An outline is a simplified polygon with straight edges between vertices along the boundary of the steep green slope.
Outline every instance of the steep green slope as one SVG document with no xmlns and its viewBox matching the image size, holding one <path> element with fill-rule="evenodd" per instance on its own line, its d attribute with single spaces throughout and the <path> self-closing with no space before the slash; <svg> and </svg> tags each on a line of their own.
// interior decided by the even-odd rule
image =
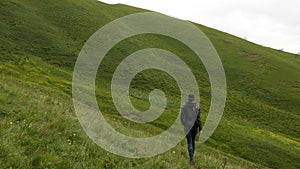
<svg viewBox="0 0 300 169">
<path fill-rule="evenodd" d="M 64 83 L 63 79 L 70 79 L 71 77 L 71 72 L 49 64 L 39 58 L 34 57 L 20 63 L 2 63 L 0 66 L 1 73 L 0 74 L 0 102 L 1 106 L 0 113 L 1 117 L 0 130 L 1 141 L 0 152 L 0 168 L 104 168 L 189 168 L 188 160 L 184 160 L 187 156 L 185 140 L 168 152 L 155 157 L 144 159 L 132 159 L 120 157 L 107 152 L 100 148 L 90 140 L 81 127 L 74 112 L 71 97 L 60 89 L 69 88 L 68 80 Z M 199 149 L 196 156 L 197 162 L 197 167 L 206 168 L 215 168 L 223 165 L 226 157 L 226 166 L 229 168 L 263 168 L 261 166 L 212 148 L 206 145 L 197 145 Z M 137 130 L 125 130 L 126 125 L 120 117 L 116 116 L 108 116 L 109 122 L 116 126 L 121 123 L 125 125 L 115 129 L 127 134 L 137 132 L 144 133 Z M 156 131 L 160 129 L 152 127 Z"/>
<path fill-rule="evenodd" d="M 109 5 L 90 0 L 80 0 L 76 1 L 66 0 L 45 1 L 37 0 L 2 0 L 0 4 L 0 45 L 1 95 L 0 105 L 1 117 L 0 164 L 1 168 L 14 167 L 38 168 L 53 167 L 69 168 L 73 167 L 104 168 L 142 168 L 146 166 L 150 168 L 184 168 L 188 167 L 184 140 L 172 150 L 162 155 L 148 159 L 135 160 L 123 158 L 107 153 L 89 140 L 81 128 L 74 112 L 70 96 L 71 90 L 72 70 L 78 54 L 84 43 L 92 34 L 102 26 L 118 17 L 145 10 L 119 5 Z M 209 37 L 219 54 L 223 63 L 228 84 L 228 97 L 223 119 L 215 133 L 199 150 L 197 167 L 206 168 L 215 168 L 224 164 L 224 157 L 228 159 L 228 168 L 262 168 L 261 165 L 273 168 L 299 168 L 300 150 L 299 120 L 300 106 L 300 60 L 293 55 L 257 45 L 219 31 L 199 25 L 197 26 Z M 201 93 L 202 118 L 205 119 L 210 105 L 210 83 L 204 67 L 194 54 L 181 43 L 171 38 L 152 34 L 131 37 L 116 45 L 107 55 L 100 66 L 97 81 L 97 95 L 100 107 L 111 124 L 119 131 L 127 135 L 140 136 L 146 136 L 158 134 L 170 125 L 174 119 L 174 112 L 178 112 L 179 106 L 179 90 L 174 80 L 166 74 L 154 70 L 144 71 L 137 75 L 132 82 L 130 92 L 132 101 L 138 109 L 145 110 L 149 107 L 148 94 L 153 88 L 162 88 L 171 102 L 160 118 L 151 123 L 144 125 L 137 124 L 124 119 L 118 115 L 110 96 L 110 83 L 114 70 L 123 58 L 135 51 L 150 47 L 166 49 L 176 54 L 190 66 L 197 78 Z M 255 164 L 242 160 L 238 157 L 254 162 Z"/>
</svg>

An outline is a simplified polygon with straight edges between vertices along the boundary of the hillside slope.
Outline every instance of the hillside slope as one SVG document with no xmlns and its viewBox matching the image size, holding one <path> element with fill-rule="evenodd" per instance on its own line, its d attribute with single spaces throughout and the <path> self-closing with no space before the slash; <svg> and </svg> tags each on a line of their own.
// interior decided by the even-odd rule
<svg viewBox="0 0 300 169">
<path fill-rule="evenodd" d="M 1 82 L 0 91 L 0 109 L 1 113 L 0 134 L 0 168 L 7 168 L 43 168 L 47 167 L 88 168 L 142 168 L 146 166 L 150 168 L 185 168 L 189 167 L 186 159 L 185 140 L 169 152 L 153 158 L 136 160 L 124 158 L 107 153 L 90 141 L 81 128 L 75 114 L 71 101 L 71 90 L 72 70 L 79 52 L 87 39 L 102 26 L 119 17 L 144 10 L 121 5 L 109 5 L 91 0 L 56 0 L 52 1 L 36 0 L 2 0 L 0 4 L 0 71 Z M 199 150 L 196 167 L 207 168 L 215 168 L 224 164 L 224 158 L 228 159 L 227 168 L 262 168 L 263 166 L 273 168 L 300 168 L 300 128 L 299 124 L 300 116 L 300 58 L 290 54 L 263 47 L 233 36 L 201 25 L 197 25 L 210 39 L 218 52 L 223 63 L 226 74 L 228 89 L 228 95 L 223 119 L 215 133 Z M 180 107 L 179 96 L 180 92 L 174 80 L 166 74 L 152 70 L 142 72 L 133 79 L 130 93 L 132 101 L 136 107 L 144 111 L 149 107 L 148 94 L 153 88 L 161 88 L 173 102 L 169 104 L 164 114 L 158 119 L 146 125 L 136 124 L 124 119 L 118 115 L 111 100 L 110 91 L 110 83 L 114 70 L 124 57 L 138 50 L 150 47 L 166 49 L 176 54 L 190 66 L 197 78 L 201 95 L 202 116 L 204 120 L 210 105 L 210 83 L 204 67 L 200 61 L 183 44 L 168 37 L 150 34 L 133 37 L 119 43 L 109 52 L 101 64 L 98 72 L 105 72 L 97 76 L 97 96 L 101 109 L 110 123 L 119 131 L 127 135 L 147 136 L 159 133 L 170 125 L 174 119 L 173 112 L 177 112 Z"/>
</svg>

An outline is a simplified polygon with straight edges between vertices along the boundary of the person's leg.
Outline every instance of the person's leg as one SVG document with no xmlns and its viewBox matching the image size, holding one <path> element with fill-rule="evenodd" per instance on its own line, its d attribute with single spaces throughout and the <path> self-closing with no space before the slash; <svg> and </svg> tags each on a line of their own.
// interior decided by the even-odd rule
<svg viewBox="0 0 300 169">
<path fill-rule="evenodd" d="M 193 159 L 193 153 L 194 153 L 193 149 L 193 145 L 191 132 L 192 131 L 188 132 L 186 136 L 187 142 L 188 151 L 190 159 L 191 162 Z"/>
<path fill-rule="evenodd" d="M 196 136 L 198 132 L 198 129 L 196 128 L 192 128 L 191 131 L 191 137 L 192 141 L 193 153 L 194 155 L 195 147 L 195 142 Z"/>
</svg>

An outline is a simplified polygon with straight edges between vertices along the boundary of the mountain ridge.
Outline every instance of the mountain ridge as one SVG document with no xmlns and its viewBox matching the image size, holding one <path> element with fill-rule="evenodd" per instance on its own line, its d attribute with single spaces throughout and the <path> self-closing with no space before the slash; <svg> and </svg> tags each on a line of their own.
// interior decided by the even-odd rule
<svg viewBox="0 0 300 169">
<path fill-rule="evenodd" d="M 142 168 L 146 163 L 151 168 L 167 168 L 174 167 L 171 161 L 177 161 L 178 168 L 186 168 L 190 166 L 184 161 L 187 157 L 184 140 L 171 151 L 149 160 L 132 160 L 110 155 L 90 141 L 80 127 L 71 103 L 71 92 L 72 70 L 79 52 L 87 39 L 102 26 L 119 17 L 145 10 L 121 5 L 110 5 L 91 0 L 83 1 L 74 1 L 66 0 L 62 1 L 14 0 L 5 0 L 0 2 L 0 15 L 1 19 L 0 34 L 1 106 L 1 159 L 0 166 L 4 168 L 11 167 L 15 168 L 50 167 L 69 167 L 80 168 L 85 166 L 89 168 L 97 168 L 97 159 L 103 168 L 114 168 L 135 167 Z M 299 95 L 300 79 L 300 60 L 291 54 L 260 46 L 223 32 L 200 25 L 195 25 L 206 34 L 215 47 L 223 63 L 228 84 L 228 96 L 224 116 L 217 130 L 207 143 L 201 145 L 197 166 L 204 168 L 215 168 L 224 164 L 224 157 L 229 159 L 228 168 L 300 168 L 298 163 L 300 147 L 299 125 L 300 99 Z M 105 73 L 97 77 L 97 99 L 104 114 L 114 127 L 127 135 L 151 135 L 159 133 L 171 124 L 173 117 L 172 112 L 177 112 L 180 107 L 178 99 L 178 90 L 171 77 L 162 73 L 157 77 L 155 71 L 147 71 L 139 73 L 132 82 L 131 101 L 141 109 L 145 109 L 149 106 L 148 99 L 148 92 L 157 87 L 164 89 L 169 99 L 175 102 L 168 105 L 167 109 L 159 119 L 143 127 L 124 119 L 118 115 L 111 100 L 109 85 L 114 68 L 124 57 L 135 51 L 150 47 L 164 48 L 176 54 L 184 60 L 193 70 L 196 75 L 201 94 L 202 117 L 205 121 L 210 104 L 210 82 L 204 67 L 184 45 L 171 38 L 150 34 L 130 38 L 118 44 L 108 54 L 98 70 Z M 14 160 L 15 156 L 20 157 L 20 161 Z M 245 159 L 252 162 L 245 162 L 239 158 Z M 78 155 L 77 152 L 87 152 Z M 44 91 L 41 95 L 38 90 Z"/>
</svg>

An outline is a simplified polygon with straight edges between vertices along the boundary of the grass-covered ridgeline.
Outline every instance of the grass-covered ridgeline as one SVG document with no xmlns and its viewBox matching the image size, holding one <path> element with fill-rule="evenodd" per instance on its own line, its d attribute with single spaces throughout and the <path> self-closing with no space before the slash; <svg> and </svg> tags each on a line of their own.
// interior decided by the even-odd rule
<svg viewBox="0 0 300 169">
<path fill-rule="evenodd" d="M 80 125 L 73 107 L 71 92 L 72 72 L 78 54 L 86 41 L 93 33 L 104 25 L 115 19 L 128 14 L 146 11 L 141 9 L 120 5 L 110 5 L 92 0 L 55 0 L 51 1 L 39 0 L 1 0 L 0 5 L 0 110 L 0 168 L 163 168 L 191 168 L 188 162 L 185 139 L 170 151 L 158 156 L 146 159 L 133 159 L 125 158 L 108 153 L 92 142 L 84 132 Z M 209 38 L 220 55 L 226 74 L 228 90 L 227 100 L 223 118 L 215 133 L 205 144 L 197 144 L 196 165 L 192 168 L 296 168 L 300 168 L 300 124 L 300 58 L 295 55 L 260 46 L 228 34 L 201 25 L 197 25 Z M 144 137 L 158 134 L 168 127 L 172 123 L 180 108 L 179 89 L 173 78 L 167 74 L 156 70 L 146 70 L 140 73 L 133 79 L 130 89 L 131 101 L 137 109 L 145 110 L 149 108 L 148 96 L 151 90 L 159 88 L 164 91 L 168 99 L 167 109 L 159 119 L 147 124 L 138 124 L 125 119 L 118 114 L 111 99 L 110 90 L 110 82 L 115 69 L 125 57 L 136 51 L 150 47 L 166 49 L 179 56 L 193 71 L 197 79 L 201 96 L 202 117 L 205 121 L 210 104 L 210 86 L 209 79 L 204 67 L 192 51 L 183 44 L 169 37 L 151 34 L 146 34 L 129 38 L 116 45 L 107 55 L 99 67 L 96 92 L 99 105 L 106 118 L 116 130 L 130 136 Z"/>
</svg>

